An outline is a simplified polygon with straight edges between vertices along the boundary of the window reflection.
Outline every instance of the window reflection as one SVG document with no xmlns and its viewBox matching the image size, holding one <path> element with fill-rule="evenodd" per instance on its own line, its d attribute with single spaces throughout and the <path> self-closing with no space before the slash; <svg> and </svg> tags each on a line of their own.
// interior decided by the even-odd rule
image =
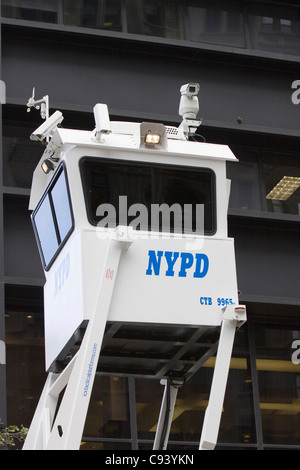
<svg viewBox="0 0 300 470">
<path fill-rule="evenodd" d="M 248 47 L 255 49 L 292 55 L 298 55 L 300 51 L 300 11 L 298 6 L 281 6 L 259 2 L 246 2 L 245 6 L 239 0 L 229 0 L 225 2 L 218 0 L 209 0 L 181 2 L 177 0 L 128 0 L 124 1 L 124 8 L 121 0 L 45 0 L 42 4 L 37 0 L 2 0 L 1 13 L 3 17 L 51 23 L 62 23 L 66 25 L 114 31 L 183 40 L 242 48 Z M 250 44 L 246 46 L 245 24 L 250 26 Z"/>
<path fill-rule="evenodd" d="M 255 332 L 257 363 L 261 412 L 262 418 L 263 435 L 264 443 L 271 444 L 298 444 L 300 439 L 300 430 L 299 426 L 300 412 L 300 395 L 299 391 L 300 365 L 293 364 L 291 357 L 293 350 L 290 348 L 294 340 L 300 337 L 300 330 L 296 328 L 283 325 L 277 327 L 274 325 L 257 325 Z"/>
<path fill-rule="evenodd" d="M 256 441 L 252 395 L 252 385 L 251 374 L 249 369 L 247 335 L 247 331 L 244 328 L 237 332 L 232 357 L 228 379 L 219 433 L 218 444 L 223 443 L 241 443 L 248 444 Z M 205 364 L 178 392 L 178 394 L 170 436 L 170 440 L 191 441 L 195 441 L 199 442 L 201 434 L 205 411 L 208 404 L 210 390 L 215 362 L 215 358 L 211 357 Z"/>
<path fill-rule="evenodd" d="M 190 1 L 188 8 L 189 32 L 191 40 L 207 43 L 225 45 L 239 47 L 245 47 L 245 39 L 244 26 L 240 2 L 232 1 L 226 2 L 222 2 L 218 0 L 207 0 L 200 3 L 196 1 Z"/>
<path fill-rule="evenodd" d="M 38 211 L 35 216 L 34 221 L 40 243 L 40 245 L 45 263 L 45 265 L 48 265 L 53 257 L 59 246 L 59 243 L 57 238 L 55 224 L 51 214 L 52 212 L 49 196 L 47 195 L 44 199 L 40 206 Z"/>
<path fill-rule="evenodd" d="M 92 440 L 88 440 L 86 439 L 81 443 L 80 450 L 91 451 L 96 451 L 100 450 L 111 451 L 122 450 L 120 451 L 127 450 L 131 450 L 132 448 L 131 443 L 117 442 L 96 442 Z"/>
<path fill-rule="evenodd" d="M 32 175 L 35 168 L 41 157 L 41 147 L 29 140 L 32 129 L 27 127 L 22 128 L 14 125 L 3 125 L 3 132 L 2 144 L 3 148 L 3 173 L 4 186 L 13 187 L 30 188 L 32 181 Z M 26 165 L 24 165 L 24 161 L 26 161 Z"/>
<path fill-rule="evenodd" d="M 72 227 L 72 216 L 70 208 L 68 191 L 66 181 L 65 174 L 61 173 L 58 178 L 51 192 L 52 199 L 59 233 L 60 240 L 64 240 Z"/>
<path fill-rule="evenodd" d="M 90 438 L 116 438 L 121 439 L 130 437 L 130 426 L 128 400 L 128 378 L 102 376 L 96 375 L 94 383 L 86 421 L 83 436 L 87 436 Z M 82 448 L 87 450 L 90 445 L 86 444 Z"/>
<path fill-rule="evenodd" d="M 45 270 L 49 269 L 50 265 L 58 253 L 58 249 L 62 247 L 67 240 L 73 229 L 73 218 L 71 205 L 66 174 L 63 163 L 61 164 L 51 182 L 50 187 L 33 213 L 32 220 L 34 229 L 44 264 Z"/>
<path fill-rule="evenodd" d="M 97 28 L 118 31 L 122 31 L 121 10 L 121 0 L 77 0 L 75 3 L 74 0 L 63 0 L 63 20 L 64 24 L 72 26 L 80 26 L 90 28 Z"/>
<path fill-rule="evenodd" d="M 286 155 L 282 158 L 271 155 L 264 158 L 263 170 L 263 174 L 265 186 L 265 193 L 267 208 L 268 211 L 273 212 L 300 215 L 300 169 L 298 165 L 296 165 L 294 159 L 290 158 Z"/>
<path fill-rule="evenodd" d="M 236 332 L 236 333 L 226 391 L 222 416 L 218 443 L 237 443 L 250 444 L 256 442 L 256 436 L 254 416 L 252 381 L 250 366 L 247 328 L 246 325 Z"/>
<path fill-rule="evenodd" d="M 183 11 L 182 2 L 175 0 L 167 0 L 163 1 L 159 0 L 138 0 L 134 2 L 131 0 L 126 0 L 127 24 L 128 32 L 131 33 L 179 39 L 184 39 L 184 32 Z"/>
<path fill-rule="evenodd" d="M 85 195 L 88 217 L 91 223 L 95 225 L 102 221 L 104 226 L 115 227 L 123 217 L 123 225 L 128 223 L 133 226 L 137 214 L 128 216 L 119 204 L 119 196 L 127 197 L 127 209 L 137 203 L 145 205 L 145 216 L 141 217 L 141 223 L 134 225 L 135 229 L 150 230 L 166 230 L 178 233 L 188 233 L 203 229 L 201 222 L 197 224 L 197 214 L 196 205 L 204 207 L 204 233 L 210 235 L 216 231 L 215 208 L 215 175 L 211 170 L 203 168 L 194 168 L 157 164 L 149 165 L 142 163 L 102 160 L 86 157 L 80 161 L 81 172 Z M 154 207 L 150 204 L 160 206 L 165 203 L 171 208 L 174 204 L 178 204 L 181 217 L 177 217 L 174 210 L 174 217 L 171 210 L 170 220 L 164 220 L 164 217 L 155 217 Z M 115 208 L 115 212 L 108 215 L 100 209 L 102 204 L 110 204 Z M 192 207 L 190 221 L 184 210 L 185 205 Z"/>
<path fill-rule="evenodd" d="M 300 50 L 300 13 L 298 8 L 282 7 L 274 6 L 270 7 L 262 4 L 254 3 L 248 7 L 252 47 L 255 49 L 259 49 L 273 52 L 277 52 L 289 54 L 299 54 Z"/>
<path fill-rule="evenodd" d="M 44 329 L 43 306 L 43 292 L 41 288 L 26 286 L 20 286 L 6 285 L 5 290 L 6 301 L 5 308 L 6 355 L 7 395 L 7 416 L 9 424 L 22 424 L 29 426 L 42 391 L 46 377 L 44 362 Z"/>
<path fill-rule="evenodd" d="M 151 439 L 154 441 L 159 415 L 164 388 L 157 380 L 135 379 L 136 389 L 136 409 L 137 423 L 138 439 Z"/>
<path fill-rule="evenodd" d="M 259 181 L 259 171 L 258 164 L 252 155 L 242 155 L 238 164 L 229 162 L 227 164 L 227 176 L 231 181 L 231 187 L 229 207 L 234 209 L 249 210 L 262 210 L 261 197 L 261 191 Z"/>
<path fill-rule="evenodd" d="M 209 393 L 212 380 L 213 368 L 211 361 L 209 361 L 206 367 L 201 368 L 183 387 L 179 389 L 177 397 L 173 420 L 170 433 L 170 440 L 183 441 L 196 441 L 199 445 L 201 434 L 205 411 L 208 403 Z"/>
<path fill-rule="evenodd" d="M 1 13 L 3 17 L 13 18 L 32 21 L 37 21 L 53 23 L 57 23 L 58 19 L 58 7 L 57 0 L 44 0 L 42 2 L 35 0 L 2 0 L 1 5 Z"/>
<path fill-rule="evenodd" d="M 224 404 L 224 410 L 222 416 L 218 443 L 239 443 L 248 444 L 256 442 L 252 393 L 252 382 L 249 368 L 247 334 L 247 330 L 243 328 L 237 332 L 232 358 Z M 198 372 L 179 389 L 176 401 L 170 433 L 168 449 L 172 449 L 172 441 L 180 442 L 186 448 L 192 449 L 199 445 L 204 417 L 208 403 L 214 368 L 215 358 L 211 357 Z M 136 400 L 138 439 L 150 439 L 154 440 L 164 388 L 158 381 L 141 380 L 136 380 Z"/>
</svg>

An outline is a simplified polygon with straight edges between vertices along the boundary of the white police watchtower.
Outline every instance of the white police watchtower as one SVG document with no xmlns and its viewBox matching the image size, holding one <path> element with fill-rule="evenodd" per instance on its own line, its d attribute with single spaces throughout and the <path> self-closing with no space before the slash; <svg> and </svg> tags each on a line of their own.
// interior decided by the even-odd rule
<svg viewBox="0 0 300 470">
<path fill-rule="evenodd" d="M 182 87 L 179 114 L 184 118 L 178 128 L 155 123 L 111 122 L 106 105 L 98 104 L 94 109 L 96 128 L 92 131 L 72 130 L 59 128 L 64 116 L 58 111 L 47 119 L 48 96 L 36 102 L 32 97 L 28 103 L 29 108 L 42 103 L 46 120 L 30 137 L 34 140 L 46 141 L 47 146 L 33 176 L 30 203 L 33 225 L 45 273 L 44 301 L 46 368 L 49 374 L 23 449 L 79 449 L 95 374 L 134 375 L 161 380 L 165 387 L 155 440 L 154 449 L 166 449 L 178 388 L 217 351 L 217 356 L 199 449 L 213 449 L 216 445 L 235 332 L 246 320 L 245 308 L 239 305 L 233 240 L 227 236 L 227 213 L 230 185 L 226 177 L 226 161 L 236 161 L 229 147 L 191 140 L 200 124 L 197 120 L 199 84 L 187 84 Z M 194 362 L 184 360 L 185 353 L 201 340 L 202 344 L 210 337 L 205 353 L 197 356 Z M 177 347 L 165 352 L 173 337 Z M 63 398 L 57 412 L 59 394 L 66 387 Z M 183 333 L 186 339 L 178 345 L 178 335 Z M 163 342 L 164 333 L 170 342 Z"/>
</svg>

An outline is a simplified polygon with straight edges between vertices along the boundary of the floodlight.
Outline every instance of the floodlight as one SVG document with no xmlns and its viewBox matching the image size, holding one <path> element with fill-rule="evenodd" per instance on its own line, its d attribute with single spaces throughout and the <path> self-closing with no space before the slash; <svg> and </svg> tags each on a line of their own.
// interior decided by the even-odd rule
<svg viewBox="0 0 300 470">
<path fill-rule="evenodd" d="M 145 143 L 148 145 L 152 145 L 159 144 L 160 142 L 161 136 L 159 134 L 153 133 L 150 130 L 145 136 Z"/>
<path fill-rule="evenodd" d="M 159 149 L 167 148 L 167 137 L 166 128 L 163 124 L 159 123 L 145 122 L 140 123 L 140 148 Z"/>
<path fill-rule="evenodd" d="M 41 167 L 45 174 L 49 174 L 48 173 L 55 170 L 55 167 L 53 163 L 50 159 L 45 159 L 42 164 Z"/>
</svg>

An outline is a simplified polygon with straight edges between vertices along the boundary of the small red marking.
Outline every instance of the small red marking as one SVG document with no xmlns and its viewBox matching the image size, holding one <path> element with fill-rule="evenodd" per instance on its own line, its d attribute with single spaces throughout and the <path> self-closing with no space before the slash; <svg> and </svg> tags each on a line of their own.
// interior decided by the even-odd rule
<svg viewBox="0 0 300 470">
<path fill-rule="evenodd" d="M 114 270 L 111 270 L 109 267 L 106 272 L 106 276 L 105 274 L 106 279 L 111 280 L 113 280 L 114 272 Z"/>
</svg>

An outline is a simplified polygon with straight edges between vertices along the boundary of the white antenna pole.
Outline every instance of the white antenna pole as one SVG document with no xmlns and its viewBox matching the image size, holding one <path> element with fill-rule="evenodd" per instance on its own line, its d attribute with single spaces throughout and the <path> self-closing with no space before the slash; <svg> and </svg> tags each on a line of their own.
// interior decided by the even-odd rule
<svg viewBox="0 0 300 470">
<path fill-rule="evenodd" d="M 30 112 L 32 107 L 33 107 L 38 110 L 40 110 L 40 114 L 42 119 L 47 120 L 49 117 L 49 97 L 50 96 L 46 95 L 41 99 L 39 100 L 35 100 L 35 87 L 33 87 L 32 97 L 28 100 L 27 105 L 27 112 Z M 48 143 L 50 139 L 48 135 L 46 138 L 47 143 Z"/>
<path fill-rule="evenodd" d="M 49 115 L 49 96 L 46 94 L 43 98 L 39 100 L 35 100 L 35 87 L 33 87 L 32 97 L 28 100 L 27 105 L 27 112 L 30 112 L 32 107 L 33 107 L 38 110 L 40 110 L 41 117 L 45 120 L 48 119 Z"/>
</svg>

